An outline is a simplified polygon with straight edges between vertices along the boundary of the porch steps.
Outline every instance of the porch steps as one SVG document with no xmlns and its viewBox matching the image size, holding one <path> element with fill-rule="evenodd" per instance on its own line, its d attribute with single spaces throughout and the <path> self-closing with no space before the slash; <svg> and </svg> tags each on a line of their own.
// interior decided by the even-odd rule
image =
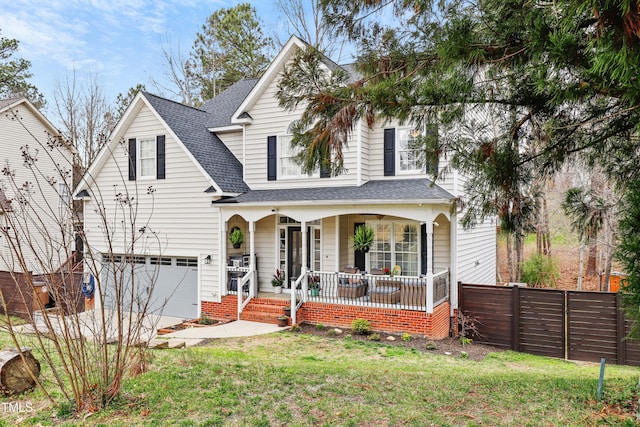
<svg viewBox="0 0 640 427">
<path fill-rule="evenodd" d="M 240 316 L 241 320 L 254 321 L 264 323 L 277 324 L 276 318 L 284 314 L 283 308 L 289 306 L 289 302 L 285 300 L 262 298 L 255 298 L 249 302 L 249 303 L 244 309 Z"/>
</svg>

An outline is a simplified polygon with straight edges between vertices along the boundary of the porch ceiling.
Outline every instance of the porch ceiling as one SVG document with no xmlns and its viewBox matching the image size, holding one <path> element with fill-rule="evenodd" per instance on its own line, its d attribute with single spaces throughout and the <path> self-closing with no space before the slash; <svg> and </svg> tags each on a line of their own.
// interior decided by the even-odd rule
<svg viewBox="0 0 640 427">
<path fill-rule="evenodd" d="M 220 199 L 214 204 L 231 204 L 260 205 L 268 203 L 291 204 L 297 204 L 301 202 L 327 202 L 333 204 L 337 202 L 347 202 L 352 204 L 376 202 L 383 203 L 406 202 L 451 203 L 456 197 L 425 177 L 417 179 L 395 179 L 370 181 L 360 186 L 344 186 L 309 188 L 289 188 L 266 190 L 251 190 L 235 197 Z"/>
</svg>

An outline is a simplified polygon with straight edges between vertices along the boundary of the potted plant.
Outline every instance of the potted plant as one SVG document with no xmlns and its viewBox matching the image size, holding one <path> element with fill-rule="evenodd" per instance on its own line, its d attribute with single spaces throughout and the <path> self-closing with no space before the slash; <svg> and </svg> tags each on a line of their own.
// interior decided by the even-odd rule
<svg viewBox="0 0 640 427">
<path fill-rule="evenodd" d="M 244 241 L 244 234 L 240 228 L 238 227 L 234 227 L 231 232 L 230 236 L 230 240 L 232 244 L 234 249 L 236 249 L 240 248 L 240 247 Z"/>
<path fill-rule="evenodd" d="M 362 252 L 367 253 L 373 243 L 374 237 L 374 229 L 366 225 L 361 225 L 356 228 L 355 233 L 353 239 L 353 246 L 354 250 Z"/>
<path fill-rule="evenodd" d="M 319 277 L 315 276 L 310 276 L 309 278 L 308 287 L 310 292 L 310 296 L 319 296 L 320 288 L 320 286 Z"/>
<path fill-rule="evenodd" d="M 285 315 L 281 315 L 276 318 L 278 326 L 280 327 L 284 327 L 288 325 L 289 316 Z"/>
<path fill-rule="evenodd" d="M 278 293 L 276 294 L 282 293 L 282 288 L 285 278 L 285 274 L 284 276 L 283 272 L 278 269 L 276 269 L 276 271 L 271 280 L 271 283 L 274 289 L 274 293 Z"/>
</svg>

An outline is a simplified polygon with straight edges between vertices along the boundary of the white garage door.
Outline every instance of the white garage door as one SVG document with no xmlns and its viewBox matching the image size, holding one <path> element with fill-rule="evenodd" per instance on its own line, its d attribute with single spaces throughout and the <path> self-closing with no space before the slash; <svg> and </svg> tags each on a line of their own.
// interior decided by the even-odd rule
<svg viewBox="0 0 640 427">
<path fill-rule="evenodd" d="M 106 284 L 106 293 L 103 298 L 103 304 L 108 308 L 115 308 L 118 303 L 126 310 L 130 307 L 131 301 L 132 289 L 135 288 L 133 306 L 134 311 L 142 311 L 147 303 L 147 313 L 151 313 L 179 317 L 186 319 L 195 319 L 198 313 L 197 298 L 197 258 L 180 258 L 133 256 L 127 263 L 125 257 L 116 254 L 112 260 L 106 259 L 103 265 L 103 279 Z M 117 287 L 121 292 L 117 293 Z M 114 265 L 116 269 L 114 274 Z"/>
</svg>

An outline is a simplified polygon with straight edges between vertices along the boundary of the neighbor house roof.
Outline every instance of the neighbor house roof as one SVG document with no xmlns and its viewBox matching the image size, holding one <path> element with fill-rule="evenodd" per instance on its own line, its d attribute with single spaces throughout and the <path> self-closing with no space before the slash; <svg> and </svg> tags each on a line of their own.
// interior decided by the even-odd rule
<svg viewBox="0 0 640 427">
<path fill-rule="evenodd" d="M 386 203 L 396 201 L 449 201 L 457 198 L 425 177 L 415 179 L 399 179 L 370 181 L 360 186 L 346 186 L 311 188 L 294 188 L 267 190 L 252 190 L 235 197 L 225 198 L 215 202 L 216 204 L 233 203 L 253 204 L 282 202 L 347 201 L 351 201 L 355 203 L 380 200 Z"/>
<path fill-rule="evenodd" d="M 213 99 L 206 102 L 199 108 L 210 113 L 206 125 L 209 128 L 218 128 L 232 125 L 231 120 L 235 112 L 260 79 L 254 78 L 252 79 L 244 79 L 237 82 L 232 85 Z"/>
<path fill-rule="evenodd" d="M 22 98 L 10 98 L 6 99 L 0 99 L 0 110 L 2 110 L 11 105 L 15 103 L 21 99 Z"/>
<path fill-rule="evenodd" d="M 144 92 L 143 94 L 154 109 L 171 129 L 207 173 L 220 188 L 223 192 L 232 193 L 242 193 L 249 189 L 243 180 L 243 166 L 222 141 L 213 133 L 208 130 L 207 123 L 211 115 L 204 110 L 188 106 Z"/>
</svg>

